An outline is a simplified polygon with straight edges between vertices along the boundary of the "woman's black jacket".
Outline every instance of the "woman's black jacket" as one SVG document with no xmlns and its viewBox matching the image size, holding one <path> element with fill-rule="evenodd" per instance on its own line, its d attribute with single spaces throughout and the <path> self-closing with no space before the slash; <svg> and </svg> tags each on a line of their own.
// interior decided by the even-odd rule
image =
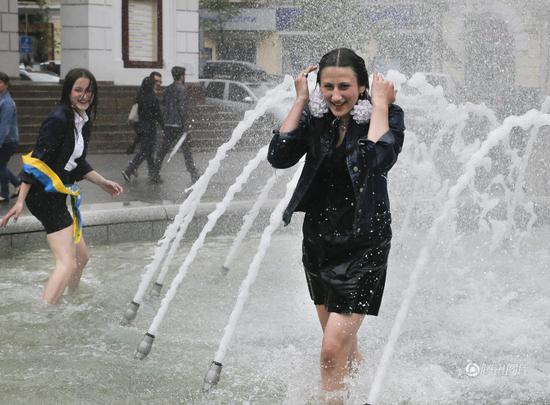
<svg viewBox="0 0 550 405">
<path fill-rule="evenodd" d="M 405 128 L 403 111 L 399 106 L 392 104 L 389 108 L 389 130 L 375 143 L 367 138 L 369 123 L 359 125 L 351 118 L 345 140 L 346 154 L 346 163 L 355 194 L 354 235 L 372 236 L 374 232 L 382 232 L 390 226 L 391 216 L 387 185 L 387 173 L 395 163 L 402 148 Z M 334 146 L 334 143 L 338 136 L 338 121 L 329 111 L 321 118 L 312 117 L 307 107 L 303 112 L 298 127 L 289 133 L 282 133 L 275 131 L 269 147 L 268 160 L 274 168 L 287 168 L 296 164 L 305 153 L 306 156 L 305 164 L 296 188 L 283 216 L 285 225 L 290 222 L 292 214 L 296 211 L 307 211 L 308 203 L 309 189 L 323 160 Z"/>
<path fill-rule="evenodd" d="M 74 161 L 77 165 L 71 172 L 66 172 L 64 169 L 72 154 L 75 146 L 74 112 L 63 106 L 58 106 L 51 112 L 41 125 L 36 143 L 32 152 L 32 157 L 40 159 L 50 167 L 61 179 L 65 183 L 73 183 L 77 181 L 82 180 L 87 173 L 93 170 L 90 164 L 86 161 L 86 157 L 90 135 L 90 131 L 91 121 L 86 122 L 83 127 L 82 132 L 84 147 L 82 155 Z M 22 172 L 21 177 L 24 182 L 32 184 L 38 183 L 32 175 Z"/>
</svg>

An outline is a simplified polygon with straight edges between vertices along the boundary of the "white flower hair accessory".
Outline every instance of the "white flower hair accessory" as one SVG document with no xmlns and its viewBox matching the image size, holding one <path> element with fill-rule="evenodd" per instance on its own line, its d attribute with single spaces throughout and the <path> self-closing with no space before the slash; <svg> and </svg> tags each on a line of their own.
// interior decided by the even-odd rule
<svg viewBox="0 0 550 405">
<path fill-rule="evenodd" d="M 355 121 L 359 124 L 365 124 L 370 120 L 372 111 L 372 107 L 371 103 L 367 100 L 363 99 L 359 99 L 350 113 Z"/>
<path fill-rule="evenodd" d="M 309 101 L 309 106 L 310 112 L 314 117 L 318 118 L 322 118 L 329 110 L 324 98 L 318 88 L 315 88 L 310 96 Z"/>
</svg>

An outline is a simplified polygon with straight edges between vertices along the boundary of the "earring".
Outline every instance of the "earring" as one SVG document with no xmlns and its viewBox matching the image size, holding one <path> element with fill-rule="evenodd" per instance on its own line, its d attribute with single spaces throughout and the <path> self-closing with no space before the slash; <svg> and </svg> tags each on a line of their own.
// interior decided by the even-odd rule
<svg viewBox="0 0 550 405">
<path fill-rule="evenodd" d="M 322 118 L 328 111 L 328 107 L 326 103 L 324 98 L 317 87 L 310 96 L 309 103 L 309 108 L 312 115 L 317 118 Z"/>
<path fill-rule="evenodd" d="M 367 100 L 359 99 L 355 105 L 350 113 L 355 121 L 359 124 L 364 124 L 370 121 L 372 111 L 372 107 L 371 103 Z"/>
</svg>

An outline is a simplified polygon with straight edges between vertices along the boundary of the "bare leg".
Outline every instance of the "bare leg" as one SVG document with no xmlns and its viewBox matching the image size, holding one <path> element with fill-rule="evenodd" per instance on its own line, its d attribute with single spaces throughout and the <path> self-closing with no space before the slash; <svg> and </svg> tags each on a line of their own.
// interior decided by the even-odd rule
<svg viewBox="0 0 550 405">
<path fill-rule="evenodd" d="M 324 400 L 325 404 L 344 404 L 343 391 L 345 388 L 344 379 L 349 375 L 350 369 L 350 359 L 359 357 L 357 346 L 357 332 L 363 321 L 365 315 L 357 314 L 348 314 L 328 313 L 328 318 L 325 324 L 321 354 L 321 370 L 322 388 L 325 398 Z M 320 320 L 326 317 L 321 313 Z"/>
<path fill-rule="evenodd" d="M 72 225 L 59 231 L 47 235 L 47 240 L 55 260 L 55 268 L 47 282 L 43 292 L 43 300 L 50 304 L 56 304 L 63 293 L 76 269 L 76 250 L 73 239 Z"/>
<path fill-rule="evenodd" d="M 358 340 L 356 335 L 353 340 L 352 347 L 348 357 L 348 375 L 353 376 L 359 372 L 360 367 L 363 363 L 364 359 L 358 348 Z"/>
<path fill-rule="evenodd" d="M 364 359 L 360 352 L 358 348 L 358 342 L 357 335 L 355 335 L 352 344 L 348 360 L 348 373 L 352 373 L 357 371 L 358 367 L 362 364 Z M 325 309 L 324 305 L 316 305 L 318 317 L 324 334 L 326 324 L 328 321 L 330 313 Z"/>
<path fill-rule="evenodd" d="M 76 269 L 71 278 L 68 285 L 70 292 L 74 292 L 78 287 L 83 271 L 89 259 L 89 250 L 82 235 L 80 242 L 76 246 Z"/>
</svg>

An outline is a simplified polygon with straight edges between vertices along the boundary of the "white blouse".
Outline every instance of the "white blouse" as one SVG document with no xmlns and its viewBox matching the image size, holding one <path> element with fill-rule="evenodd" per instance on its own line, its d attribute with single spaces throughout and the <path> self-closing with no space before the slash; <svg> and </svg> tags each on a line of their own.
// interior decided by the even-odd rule
<svg viewBox="0 0 550 405">
<path fill-rule="evenodd" d="M 82 116 L 75 112 L 74 126 L 75 126 L 74 134 L 75 138 L 75 146 L 70 158 L 65 166 L 65 170 L 70 172 L 76 168 L 77 164 L 75 161 L 78 158 L 82 156 L 84 148 L 84 142 L 82 133 L 82 129 L 85 124 L 88 120 L 88 115 L 84 112 Z"/>
</svg>

